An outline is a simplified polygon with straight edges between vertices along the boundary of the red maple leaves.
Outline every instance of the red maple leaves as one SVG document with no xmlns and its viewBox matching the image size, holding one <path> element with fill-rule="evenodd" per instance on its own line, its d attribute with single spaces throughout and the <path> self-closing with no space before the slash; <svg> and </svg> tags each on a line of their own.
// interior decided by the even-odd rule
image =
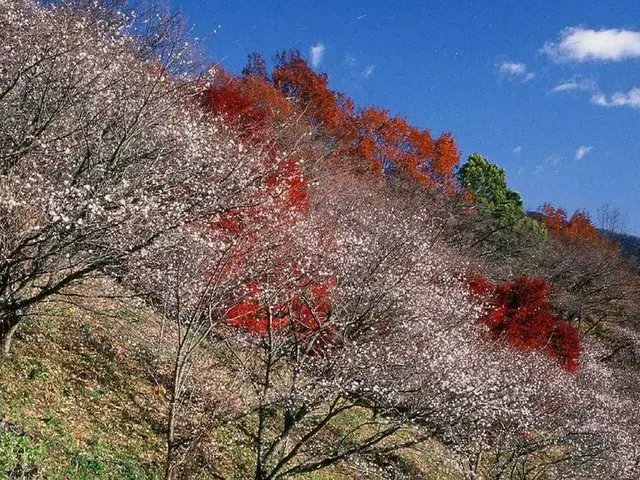
<svg viewBox="0 0 640 480">
<path fill-rule="evenodd" d="M 313 155 L 312 146 L 305 147 L 295 154 L 288 153 L 279 128 L 293 119 L 302 120 L 301 130 L 293 137 L 309 135 L 322 144 L 323 156 L 338 162 L 345 158 L 356 159 L 377 175 L 396 174 L 413 181 L 425 188 L 447 194 L 455 191 L 454 169 L 461 159 L 454 137 L 446 132 L 435 140 L 428 130 L 415 127 L 402 118 L 391 116 L 388 111 L 377 108 L 356 109 L 351 99 L 329 88 L 327 75 L 316 73 L 298 53 L 294 51 L 280 54 L 271 76 L 267 72 L 264 60 L 255 54 L 240 78 L 221 72 L 203 95 L 203 105 L 238 128 L 244 142 L 264 148 L 263 201 L 257 202 L 258 206 L 241 212 L 227 212 L 212 228 L 219 234 L 246 237 L 255 225 L 268 224 L 268 229 L 254 229 L 267 236 L 269 229 L 287 229 L 309 212 L 309 180 L 299 161 L 300 155 Z M 547 295 L 549 286 L 544 280 L 524 276 L 510 283 L 498 284 L 476 277 L 468 283 L 475 294 L 489 295 L 492 308 L 483 315 L 482 321 L 494 335 L 505 338 L 510 345 L 520 350 L 541 350 L 558 359 L 568 371 L 577 370 L 581 349 L 577 330 L 552 311 Z M 261 298 L 262 287 L 257 280 L 247 284 L 247 291 L 225 315 L 227 323 L 250 332 L 262 334 L 273 328 L 295 327 L 299 333 L 317 331 L 327 319 L 331 308 L 329 283 L 305 278 L 306 284 L 289 285 L 278 300 L 267 305 Z M 564 211 L 545 204 L 543 211 L 545 224 L 551 233 L 595 243 L 601 238 L 586 213 L 577 212 L 568 220 Z M 236 268 L 242 268 L 242 251 L 235 262 Z M 295 270 L 295 258 L 288 263 Z"/>
<path fill-rule="evenodd" d="M 523 276 L 512 282 L 501 284 L 495 284 L 481 277 L 472 275 L 468 282 L 471 293 L 488 297 L 490 306 L 481 317 L 481 321 L 495 337 L 503 338 L 512 347 L 522 350 L 540 350 L 559 360 L 566 371 L 575 372 L 579 367 L 579 361 L 582 349 L 578 330 L 553 312 L 548 297 L 549 285 L 544 279 Z"/>
<path fill-rule="evenodd" d="M 265 305 L 261 300 L 261 288 L 257 283 L 252 283 L 247 286 L 247 293 L 242 301 L 230 309 L 225 316 L 227 323 L 251 333 L 263 334 L 269 331 L 286 327 L 292 327 L 298 335 L 304 336 L 319 330 L 326 325 L 331 309 L 330 294 L 330 282 L 309 284 L 300 289 L 296 288 L 288 298 L 270 306 Z"/>
<path fill-rule="evenodd" d="M 454 169 L 461 159 L 455 140 L 451 134 L 445 133 L 435 140 L 429 131 L 412 125 L 404 118 L 393 116 L 386 110 L 373 107 L 356 109 L 352 99 L 329 88 L 327 75 L 315 72 L 297 50 L 279 53 L 271 77 L 267 73 L 264 60 L 255 54 L 241 77 L 235 77 L 223 71 L 216 74 L 214 83 L 203 94 L 203 103 L 209 109 L 223 116 L 227 122 L 238 126 L 244 141 L 254 142 L 267 140 L 278 125 L 286 122 L 291 129 L 292 119 L 303 119 L 304 127 L 314 140 L 322 143 L 320 156 L 339 162 L 357 162 L 356 171 L 372 171 L 378 175 L 392 171 L 416 182 L 424 188 L 449 193 L 455 190 Z"/>
</svg>

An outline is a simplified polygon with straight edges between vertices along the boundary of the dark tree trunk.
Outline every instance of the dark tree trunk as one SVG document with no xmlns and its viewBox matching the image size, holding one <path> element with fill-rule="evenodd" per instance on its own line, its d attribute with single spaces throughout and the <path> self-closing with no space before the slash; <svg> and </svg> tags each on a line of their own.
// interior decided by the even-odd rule
<svg viewBox="0 0 640 480">
<path fill-rule="evenodd" d="M 9 358 L 13 337 L 20 323 L 21 316 L 16 312 L 10 311 L 12 312 L 6 312 L 0 316 L 0 342 L 2 345 L 2 356 L 5 358 Z"/>
</svg>

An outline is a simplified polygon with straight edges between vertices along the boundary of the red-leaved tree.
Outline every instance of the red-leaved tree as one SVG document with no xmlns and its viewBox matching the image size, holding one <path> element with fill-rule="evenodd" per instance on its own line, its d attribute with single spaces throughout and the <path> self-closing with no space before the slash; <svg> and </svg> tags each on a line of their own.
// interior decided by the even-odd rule
<svg viewBox="0 0 640 480">
<path fill-rule="evenodd" d="M 469 281 L 470 290 L 475 294 L 487 297 L 489 307 L 481 318 L 481 322 L 486 325 L 494 336 L 504 338 L 510 346 L 522 350 L 538 350 L 558 359 L 567 371 L 573 372 L 578 369 L 582 349 L 578 330 L 553 312 L 548 297 L 549 285 L 543 278 L 533 278 L 525 275 L 511 282 L 500 284 L 495 284 L 479 276 L 472 276 Z"/>
</svg>

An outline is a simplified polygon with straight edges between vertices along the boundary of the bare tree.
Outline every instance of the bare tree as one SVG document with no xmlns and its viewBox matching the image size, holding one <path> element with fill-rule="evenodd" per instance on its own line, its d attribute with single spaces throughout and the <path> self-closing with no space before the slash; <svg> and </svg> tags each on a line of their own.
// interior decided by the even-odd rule
<svg viewBox="0 0 640 480">
<path fill-rule="evenodd" d="M 628 226 L 628 215 L 622 212 L 619 208 L 615 207 L 608 203 L 605 203 L 597 209 L 597 225 L 603 230 L 613 233 L 625 233 Z"/>
<path fill-rule="evenodd" d="M 627 267 L 618 250 L 611 245 L 596 245 L 586 242 L 550 237 L 543 248 L 537 262 L 534 272 L 547 278 L 551 286 L 551 297 L 555 307 L 562 311 L 569 319 L 587 327 L 589 332 L 604 323 L 634 323 L 638 310 L 637 300 L 640 284 L 638 277 Z"/>
</svg>

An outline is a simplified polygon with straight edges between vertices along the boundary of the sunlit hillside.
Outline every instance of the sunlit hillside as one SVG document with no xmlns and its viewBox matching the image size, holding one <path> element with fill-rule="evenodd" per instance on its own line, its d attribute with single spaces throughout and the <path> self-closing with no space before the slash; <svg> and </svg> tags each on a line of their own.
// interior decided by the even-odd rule
<svg viewBox="0 0 640 480">
<path fill-rule="evenodd" d="M 521 194 L 510 185 L 507 171 L 479 152 L 462 157 L 456 132 L 432 132 L 385 108 L 359 104 L 295 49 L 280 51 L 272 62 L 253 52 L 243 70 L 235 74 L 198 47 L 182 15 L 152 0 L 133 3 L 123 0 L 0 0 L 0 342 L 0 477 L 24 479 L 523 479 L 640 479 L 640 281 L 637 265 L 637 238 L 620 234 L 623 215 L 615 208 L 601 208 L 596 222 L 586 210 L 569 211 L 548 202 L 528 214 Z"/>
</svg>

